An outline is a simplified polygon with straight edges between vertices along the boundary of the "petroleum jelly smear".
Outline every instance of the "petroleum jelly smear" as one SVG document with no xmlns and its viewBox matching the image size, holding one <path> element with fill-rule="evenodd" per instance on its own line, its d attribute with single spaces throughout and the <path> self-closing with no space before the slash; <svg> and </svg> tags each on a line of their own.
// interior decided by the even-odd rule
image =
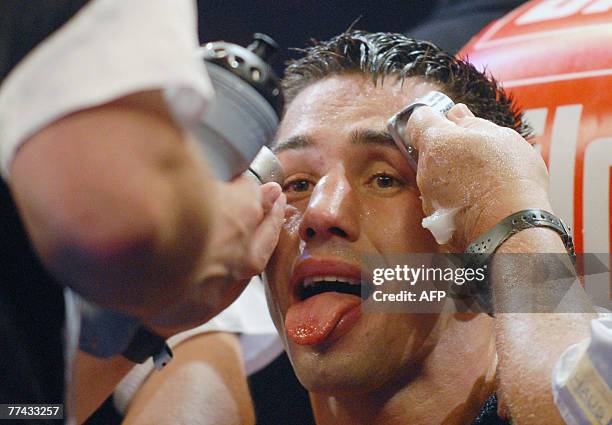
<svg viewBox="0 0 612 425">
<path fill-rule="evenodd" d="M 459 210 L 459 208 L 441 208 L 439 204 L 433 201 L 434 211 L 430 216 L 423 218 L 422 222 L 422 226 L 430 231 L 438 244 L 446 244 L 451 240 L 455 227 L 454 219 L 456 214 Z"/>
</svg>

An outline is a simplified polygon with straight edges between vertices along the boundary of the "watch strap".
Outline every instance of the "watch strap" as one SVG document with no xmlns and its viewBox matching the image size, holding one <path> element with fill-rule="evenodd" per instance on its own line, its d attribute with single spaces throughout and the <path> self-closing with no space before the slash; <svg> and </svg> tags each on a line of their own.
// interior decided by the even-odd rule
<svg viewBox="0 0 612 425">
<path fill-rule="evenodd" d="M 510 215 L 479 237 L 469 245 L 465 253 L 465 262 L 469 268 L 477 268 L 482 267 L 489 262 L 492 254 L 496 252 L 503 242 L 520 231 L 531 228 L 542 227 L 556 231 L 560 236 L 574 266 L 576 262 L 576 255 L 570 229 L 562 220 L 551 213 L 540 209 L 526 209 Z M 483 282 L 473 285 L 473 288 L 466 293 L 457 294 L 459 298 L 468 296 L 477 302 L 489 315 L 493 315 L 493 306 L 488 276 Z"/>
<path fill-rule="evenodd" d="M 144 363 L 149 357 L 153 357 L 154 365 L 156 369 L 161 369 L 172 359 L 173 354 L 165 339 L 142 326 L 140 326 L 128 346 L 122 354 L 126 358 L 136 363 Z"/>
<path fill-rule="evenodd" d="M 569 227 L 565 225 L 561 219 L 550 213 L 544 210 L 538 209 L 526 209 L 513 214 L 505 218 L 478 238 L 468 246 L 466 252 L 472 258 L 471 265 L 478 266 L 485 264 L 502 243 L 515 234 L 528 228 L 541 227 L 549 228 L 557 232 L 561 237 L 565 247 L 574 263 L 576 256 L 572 238 Z"/>
</svg>

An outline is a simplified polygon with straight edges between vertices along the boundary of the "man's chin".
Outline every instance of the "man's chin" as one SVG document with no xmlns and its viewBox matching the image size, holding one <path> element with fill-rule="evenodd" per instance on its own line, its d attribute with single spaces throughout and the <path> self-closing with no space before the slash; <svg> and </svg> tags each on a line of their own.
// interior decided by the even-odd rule
<svg viewBox="0 0 612 425">
<path fill-rule="evenodd" d="M 346 350 L 330 347 L 324 353 L 307 346 L 298 346 L 289 350 L 289 356 L 298 380 L 309 392 L 329 394 L 362 393 L 372 391 L 380 387 L 388 378 L 384 365 L 384 361 L 377 361 L 372 359 L 364 358 L 353 350 Z"/>
<path fill-rule="evenodd" d="M 342 371 L 335 370 L 332 374 L 304 371 L 304 373 L 297 372 L 297 377 L 302 386 L 308 391 L 312 393 L 335 395 L 365 393 L 376 390 L 378 386 L 372 385 L 375 381 L 371 378 L 360 377 L 349 371 L 342 373 Z"/>
</svg>

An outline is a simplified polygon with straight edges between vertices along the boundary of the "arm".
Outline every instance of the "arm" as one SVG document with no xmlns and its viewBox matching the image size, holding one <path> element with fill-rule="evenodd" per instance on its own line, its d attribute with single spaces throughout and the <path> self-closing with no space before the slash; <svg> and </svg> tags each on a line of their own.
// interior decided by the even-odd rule
<svg viewBox="0 0 612 425">
<path fill-rule="evenodd" d="M 44 263 L 58 278 L 94 302 L 140 316 L 146 316 L 170 300 L 192 280 L 205 248 L 211 219 L 210 199 L 214 196 L 214 188 L 205 166 L 190 154 L 180 131 L 170 117 L 158 92 L 146 92 L 125 97 L 102 106 L 78 112 L 53 123 L 31 137 L 18 151 L 12 164 L 11 189 L 34 245 Z"/>
<path fill-rule="evenodd" d="M 543 158 L 516 132 L 475 117 L 464 105 L 455 105 L 447 114 L 447 119 L 428 108 L 418 108 L 411 117 L 407 129 L 412 140 L 420 153 L 417 174 L 417 182 L 423 198 L 423 208 L 426 215 L 431 214 L 436 203 L 445 208 L 458 208 L 454 220 L 456 228 L 448 247 L 451 252 L 463 252 L 472 241 L 510 214 L 529 208 L 539 208 L 553 212 L 548 197 L 548 175 Z M 551 395 L 551 370 L 564 349 L 588 336 L 592 307 L 583 290 L 577 284 L 563 300 L 567 311 L 578 311 L 584 313 L 512 313 L 509 307 L 530 299 L 516 299 L 513 290 L 524 288 L 542 269 L 525 267 L 507 260 L 500 268 L 495 258 L 492 268 L 492 293 L 496 312 L 496 345 L 499 358 L 498 373 L 498 391 L 512 421 L 517 424 L 554 424 L 562 422 Z M 538 228 L 521 231 L 501 245 L 498 253 L 566 253 L 560 238 L 553 230 Z M 543 279 L 537 282 L 538 295 L 548 296 L 556 292 L 555 282 Z M 435 165 L 452 163 L 453 167 L 441 167 Z"/>
<path fill-rule="evenodd" d="M 109 359 L 103 359 L 91 356 L 79 350 L 76 357 L 74 373 L 74 380 L 76 399 L 76 411 L 77 423 L 81 424 L 86 421 L 113 391 L 123 378 L 135 365 L 120 354 Z"/>
<path fill-rule="evenodd" d="M 552 370 L 562 353 L 571 345 L 590 337 L 590 320 L 596 318 L 591 305 L 581 287 L 577 285 L 572 293 L 564 298 L 565 307 L 582 313 L 505 313 L 497 314 L 495 319 L 496 345 L 499 358 L 498 373 L 498 393 L 500 405 L 516 424 L 564 424 L 552 396 L 551 382 Z M 565 249 L 558 234 L 549 229 L 529 229 L 521 232 L 511 238 L 502 245 L 498 252 L 508 252 L 564 253 Z M 510 299 L 512 286 L 524 283 L 519 281 L 524 275 L 538 271 L 507 273 L 494 273 L 493 288 L 495 300 Z M 542 287 L 544 291 L 555 291 L 553 287 Z M 543 285 L 552 285 L 552 282 L 542 282 Z"/>
<path fill-rule="evenodd" d="M 187 339 L 174 348 L 175 359 L 162 371 L 151 374 L 136 394 L 129 406 L 124 424 L 133 425 L 154 423 L 165 424 L 182 422 L 193 424 L 254 424 L 255 420 L 253 407 L 246 380 L 239 341 L 236 335 L 227 333 L 204 333 Z"/>
</svg>

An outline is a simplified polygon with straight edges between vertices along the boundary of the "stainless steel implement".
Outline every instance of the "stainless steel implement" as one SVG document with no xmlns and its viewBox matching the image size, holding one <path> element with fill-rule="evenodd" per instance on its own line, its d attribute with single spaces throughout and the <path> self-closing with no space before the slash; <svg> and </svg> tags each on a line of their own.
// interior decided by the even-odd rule
<svg viewBox="0 0 612 425">
<path fill-rule="evenodd" d="M 449 97 L 442 93 L 437 91 L 431 91 L 424 96 L 417 99 L 413 102 L 390 118 L 387 123 L 388 130 L 398 147 L 406 157 L 411 167 L 416 172 L 418 160 L 418 151 L 411 142 L 405 132 L 408 121 L 413 112 L 420 106 L 429 106 L 437 112 L 444 115 L 454 106 L 454 102 Z"/>
</svg>

